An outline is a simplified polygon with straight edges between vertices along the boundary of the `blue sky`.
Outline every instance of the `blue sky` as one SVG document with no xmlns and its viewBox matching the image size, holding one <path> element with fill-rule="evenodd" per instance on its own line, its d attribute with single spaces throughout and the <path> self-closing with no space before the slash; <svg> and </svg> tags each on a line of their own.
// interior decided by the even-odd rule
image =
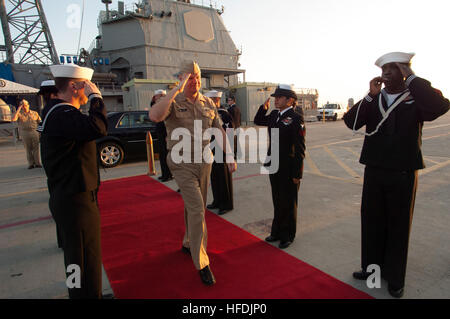
<svg viewBox="0 0 450 319">
<path fill-rule="evenodd" d="M 381 72 L 373 63 L 382 54 L 393 51 L 415 52 L 413 68 L 417 75 L 428 79 L 448 96 L 450 92 L 449 63 L 450 42 L 448 38 L 450 29 L 449 25 L 450 0 L 444 0 L 297 0 L 212 0 L 212 4 L 224 5 L 225 11 L 222 17 L 237 47 L 244 51 L 240 61 L 242 69 L 246 69 L 246 80 L 254 82 L 290 83 L 298 87 L 319 89 L 320 102 L 333 101 L 344 103 L 352 96 L 356 101 L 367 93 L 369 81 Z M 51 31 L 59 54 L 76 52 L 80 30 L 79 26 L 70 26 L 74 5 L 81 9 L 83 0 L 42 0 Z M 85 11 L 81 47 L 88 48 L 90 44 L 97 34 L 97 24 L 98 12 L 105 7 L 100 0 L 85 0 Z M 117 8 L 117 1 L 113 0 L 112 8 Z M 125 0 L 126 5 L 136 2 Z M 202 0 L 192 1 L 201 5 Z M 209 4 L 210 0 L 203 0 L 204 4 Z"/>
</svg>

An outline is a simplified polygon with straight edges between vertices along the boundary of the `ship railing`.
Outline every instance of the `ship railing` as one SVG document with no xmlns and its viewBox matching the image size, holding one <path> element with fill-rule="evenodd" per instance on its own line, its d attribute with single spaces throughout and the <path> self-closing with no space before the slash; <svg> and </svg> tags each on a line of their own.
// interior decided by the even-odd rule
<svg viewBox="0 0 450 319">
<path fill-rule="evenodd" d="M 122 91 L 122 87 L 124 84 L 124 82 L 120 83 L 112 82 L 95 82 L 95 83 L 100 90 L 105 91 L 110 91 L 108 92 L 115 91 Z"/>
</svg>

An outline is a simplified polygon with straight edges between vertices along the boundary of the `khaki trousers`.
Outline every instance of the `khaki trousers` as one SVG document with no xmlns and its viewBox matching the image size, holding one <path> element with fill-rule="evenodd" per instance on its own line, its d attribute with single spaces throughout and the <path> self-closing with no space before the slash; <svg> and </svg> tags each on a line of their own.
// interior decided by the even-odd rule
<svg viewBox="0 0 450 319">
<path fill-rule="evenodd" d="M 29 166 L 34 165 L 41 165 L 40 163 L 39 152 L 39 133 L 35 131 L 25 130 L 21 130 L 20 132 L 24 147 L 26 151 L 28 164 Z"/>
<path fill-rule="evenodd" d="M 207 229 L 205 221 L 205 211 L 207 196 L 207 192 L 208 182 L 211 171 L 211 164 L 205 163 L 183 163 L 177 164 L 172 161 L 169 150 L 167 158 L 167 163 L 180 189 L 184 204 L 185 233 L 183 240 L 183 246 L 190 248 L 192 259 L 197 271 L 209 265 L 209 259 L 207 253 Z"/>
</svg>

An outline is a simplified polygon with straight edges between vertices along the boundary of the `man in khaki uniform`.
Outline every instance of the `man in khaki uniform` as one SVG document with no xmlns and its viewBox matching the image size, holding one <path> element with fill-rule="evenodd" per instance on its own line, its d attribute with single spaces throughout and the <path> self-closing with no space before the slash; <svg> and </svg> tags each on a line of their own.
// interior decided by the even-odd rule
<svg viewBox="0 0 450 319">
<path fill-rule="evenodd" d="M 191 254 L 195 266 L 199 273 L 203 283 L 207 285 L 212 285 L 216 282 L 209 266 L 209 260 L 206 249 L 207 245 L 207 230 L 205 220 L 205 212 L 208 181 L 211 171 L 212 155 L 209 147 L 210 139 L 203 139 L 203 133 L 210 128 L 217 128 L 222 136 L 216 137 L 217 143 L 221 149 L 226 144 L 226 161 L 230 172 L 236 171 L 236 164 L 219 116 L 213 101 L 200 93 L 201 83 L 201 72 L 198 64 L 192 61 L 185 61 L 182 66 L 179 75 L 180 83 L 153 106 L 149 112 L 150 120 L 157 122 L 165 120 L 168 136 L 168 154 L 167 159 L 168 165 L 180 189 L 184 201 L 185 233 L 182 245 L 182 251 Z M 187 139 L 190 147 L 181 148 L 181 153 L 177 144 L 181 143 Z M 182 135 L 182 141 L 172 139 L 172 133 Z M 180 162 L 180 154 L 183 158 Z"/>
<path fill-rule="evenodd" d="M 39 134 L 37 131 L 38 124 L 42 120 L 37 112 L 31 110 L 29 104 L 26 99 L 21 100 L 18 108 L 12 119 L 13 122 L 18 121 L 19 133 L 22 138 L 24 146 L 26 150 L 28 165 L 28 169 L 38 168 L 42 167 L 40 163 L 39 154 Z"/>
</svg>

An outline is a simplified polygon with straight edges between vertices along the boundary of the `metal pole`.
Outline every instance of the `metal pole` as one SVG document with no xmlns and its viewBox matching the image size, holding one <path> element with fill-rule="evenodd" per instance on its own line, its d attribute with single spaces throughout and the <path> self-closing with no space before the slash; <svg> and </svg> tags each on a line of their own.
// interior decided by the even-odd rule
<svg viewBox="0 0 450 319">
<path fill-rule="evenodd" d="M 110 17 L 109 4 L 108 2 L 105 3 L 106 9 L 106 13 L 107 21 L 109 21 Z"/>
<path fill-rule="evenodd" d="M 81 20 L 80 31 L 78 43 L 77 50 L 76 54 L 79 55 L 81 39 L 82 35 L 83 26 L 84 14 L 85 4 L 85 0 L 83 0 L 82 9 L 82 15 Z M 107 15 L 109 11 L 108 10 L 108 3 L 107 6 Z M 108 15 L 108 19 L 109 21 L 109 17 Z"/>
</svg>

